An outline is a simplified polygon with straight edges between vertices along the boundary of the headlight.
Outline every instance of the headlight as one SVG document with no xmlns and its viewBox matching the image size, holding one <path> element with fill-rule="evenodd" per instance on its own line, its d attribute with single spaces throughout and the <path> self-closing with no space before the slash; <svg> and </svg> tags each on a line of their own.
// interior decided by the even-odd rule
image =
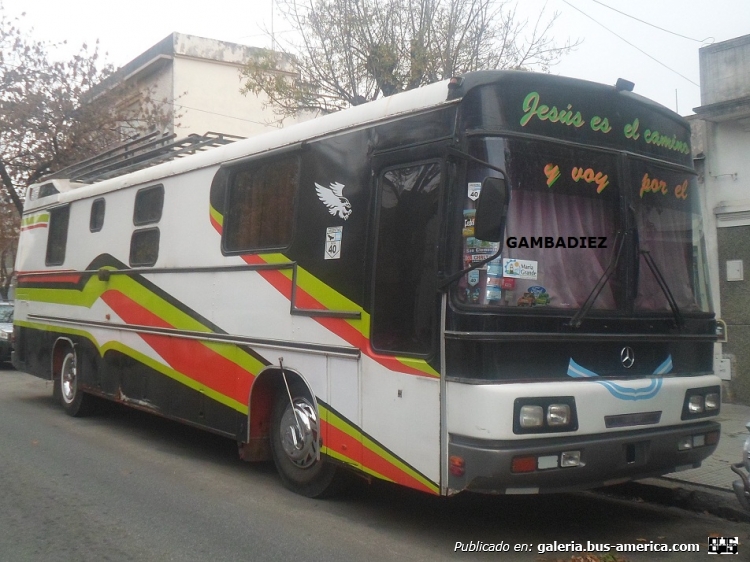
<svg viewBox="0 0 750 562">
<path fill-rule="evenodd" d="M 514 403 L 513 416 L 513 430 L 515 434 L 565 432 L 576 431 L 578 427 L 575 400 L 573 396 L 558 396 L 554 397 L 528 397 L 516 399 Z"/>
<path fill-rule="evenodd" d="M 531 428 L 542 427 L 544 422 L 544 412 L 541 406 L 526 405 L 521 408 L 519 421 L 522 428 Z"/>
<path fill-rule="evenodd" d="M 11 335 L 11 332 L 0 331 L 0 340 L 9 340 Z"/>
<path fill-rule="evenodd" d="M 690 414 L 698 414 L 704 412 L 704 397 L 701 395 L 694 395 L 689 397 L 688 404 L 688 410 Z"/>
<path fill-rule="evenodd" d="M 547 424 L 551 427 L 568 425 L 570 422 L 570 406 L 566 404 L 550 404 L 547 410 Z"/>
<path fill-rule="evenodd" d="M 705 403 L 704 401 L 706 411 L 717 410 L 720 404 L 720 397 L 718 393 L 710 393 L 705 395 Z"/>
<path fill-rule="evenodd" d="M 721 396 L 719 386 L 712 386 L 710 387 L 694 388 L 686 390 L 682 411 L 681 420 L 687 420 L 700 418 L 717 415 L 720 409 Z"/>
</svg>

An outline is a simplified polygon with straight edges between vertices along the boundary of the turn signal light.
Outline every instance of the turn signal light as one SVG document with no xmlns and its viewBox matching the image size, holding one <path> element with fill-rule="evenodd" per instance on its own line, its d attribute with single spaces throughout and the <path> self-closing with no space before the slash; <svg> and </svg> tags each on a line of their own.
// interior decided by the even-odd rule
<svg viewBox="0 0 750 562">
<path fill-rule="evenodd" d="M 449 456 L 449 470 L 452 475 L 457 476 L 463 476 L 465 472 L 465 462 L 463 458 L 458 456 Z"/>
</svg>

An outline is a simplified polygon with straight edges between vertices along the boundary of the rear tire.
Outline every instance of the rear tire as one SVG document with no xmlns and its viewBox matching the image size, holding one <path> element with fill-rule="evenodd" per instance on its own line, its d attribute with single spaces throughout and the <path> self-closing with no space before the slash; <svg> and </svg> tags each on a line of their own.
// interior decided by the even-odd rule
<svg viewBox="0 0 750 562">
<path fill-rule="evenodd" d="M 56 393 L 63 408 L 66 414 L 75 417 L 79 417 L 84 416 L 91 412 L 93 405 L 93 397 L 86 394 L 82 391 L 79 384 L 78 363 L 77 355 L 74 349 L 67 349 L 63 358 L 60 370 L 59 376 L 55 382 L 56 388 Z"/>
<path fill-rule="evenodd" d="M 307 497 L 318 498 L 332 495 L 338 491 L 341 481 L 340 470 L 324 456 L 318 453 L 320 446 L 320 425 L 317 412 L 313 403 L 306 394 L 291 388 L 294 411 L 286 392 L 282 391 L 276 400 L 272 414 L 271 434 L 270 439 L 272 454 L 277 470 L 285 487 L 296 493 Z"/>
</svg>

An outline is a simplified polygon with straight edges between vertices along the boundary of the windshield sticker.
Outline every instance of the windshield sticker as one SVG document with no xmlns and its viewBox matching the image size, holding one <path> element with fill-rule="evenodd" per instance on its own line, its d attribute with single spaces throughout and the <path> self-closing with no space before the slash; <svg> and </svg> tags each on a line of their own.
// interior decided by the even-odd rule
<svg viewBox="0 0 750 562">
<path fill-rule="evenodd" d="M 326 232 L 324 257 L 326 260 L 333 259 L 340 259 L 342 240 L 342 234 L 343 226 L 338 226 L 336 227 L 327 227 Z"/>
<path fill-rule="evenodd" d="M 462 233 L 465 238 L 471 237 L 474 235 L 474 231 L 475 215 L 476 211 L 473 209 L 463 210 L 464 220 L 464 225 Z"/>
<path fill-rule="evenodd" d="M 640 196 L 642 199 L 645 193 L 660 193 L 663 195 L 667 195 L 670 191 L 665 181 L 649 177 L 648 172 L 643 176 L 640 191 Z M 684 200 L 688 198 L 688 181 L 686 180 L 673 188 L 673 193 L 676 198 Z"/>
<path fill-rule="evenodd" d="M 503 276 L 512 278 L 537 280 L 538 263 L 537 261 L 527 260 L 521 260 L 510 258 L 505 258 L 503 261 Z"/>
<path fill-rule="evenodd" d="M 476 201 L 479 197 L 481 190 L 482 185 L 481 182 L 468 182 L 468 198 L 473 201 Z"/>
</svg>

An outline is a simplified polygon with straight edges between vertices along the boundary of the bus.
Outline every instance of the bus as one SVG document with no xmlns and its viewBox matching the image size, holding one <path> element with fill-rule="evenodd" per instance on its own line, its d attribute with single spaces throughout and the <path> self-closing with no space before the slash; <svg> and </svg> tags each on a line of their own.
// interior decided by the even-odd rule
<svg viewBox="0 0 750 562">
<path fill-rule="evenodd" d="M 243 460 L 274 462 L 285 487 L 311 498 L 331 493 L 351 472 L 443 496 L 466 490 L 500 494 L 530 494 L 585 489 L 699 466 L 715 449 L 719 438 L 720 382 L 712 369 L 719 324 L 711 310 L 699 193 L 692 164 L 689 127 L 679 115 L 630 91 L 626 81 L 614 86 L 524 71 L 483 71 L 468 74 L 213 149 L 95 181 L 55 177 L 28 187 L 18 250 L 14 366 L 54 383 L 54 391 L 67 415 L 82 416 L 101 397 L 236 439 Z"/>
</svg>

